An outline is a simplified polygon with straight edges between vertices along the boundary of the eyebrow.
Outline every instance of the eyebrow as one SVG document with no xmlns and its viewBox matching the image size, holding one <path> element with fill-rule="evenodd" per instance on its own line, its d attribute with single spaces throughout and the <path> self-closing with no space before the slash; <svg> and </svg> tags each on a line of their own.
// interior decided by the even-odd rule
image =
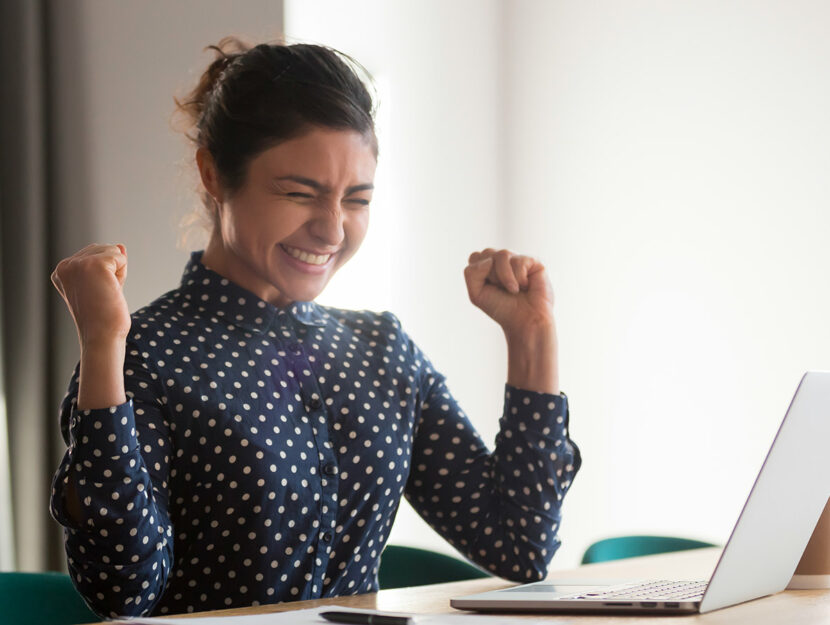
<svg viewBox="0 0 830 625">
<path fill-rule="evenodd" d="M 308 186 L 316 190 L 324 192 L 330 192 L 331 188 L 315 180 L 300 176 L 290 175 L 273 178 L 273 181 L 280 181 L 287 180 Z M 369 183 L 351 186 L 346 189 L 346 195 L 359 191 L 374 189 L 374 185 Z"/>
</svg>

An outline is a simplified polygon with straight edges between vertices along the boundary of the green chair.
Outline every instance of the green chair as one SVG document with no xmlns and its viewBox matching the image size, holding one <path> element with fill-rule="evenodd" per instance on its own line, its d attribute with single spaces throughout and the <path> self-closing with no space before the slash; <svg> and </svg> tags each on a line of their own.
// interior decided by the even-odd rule
<svg viewBox="0 0 830 625">
<path fill-rule="evenodd" d="M 423 549 L 396 545 L 388 545 L 382 554 L 379 572 L 379 584 L 381 589 L 389 589 L 489 577 L 487 573 L 466 562 L 451 556 Z"/>
<path fill-rule="evenodd" d="M 685 538 L 665 536 L 634 535 L 609 538 L 593 543 L 585 552 L 582 559 L 582 564 L 587 564 L 612 560 L 663 553 L 715 546 L 711 543 Z"/>
<path fill-rule="evenodd" d="M 1 572 L 0 577 L 0 622 L 4 625 L 73 625 L 85 623 L 95 623 L 103 620 L 90 610 L 76 590 L 67 574 L 52 572 L 41 573 Z"/>
</svg>

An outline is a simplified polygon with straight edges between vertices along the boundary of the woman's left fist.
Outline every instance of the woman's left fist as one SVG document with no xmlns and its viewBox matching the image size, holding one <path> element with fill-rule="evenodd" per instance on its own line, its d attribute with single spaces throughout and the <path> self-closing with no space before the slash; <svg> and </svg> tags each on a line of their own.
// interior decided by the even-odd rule
<svg viewBox="0 0 830 625">
<path fill-rule="evenodd" d="M 489 248 L 471 254 L 464 272 L 469 297 L 472 302 L 500 325 L 508 336 L 531 333 L 554 326 L 553 310 L 554 296 L 544 265 L 532 257 L 514 254 L 508 250 L 495 250 Z"/>
</svg>

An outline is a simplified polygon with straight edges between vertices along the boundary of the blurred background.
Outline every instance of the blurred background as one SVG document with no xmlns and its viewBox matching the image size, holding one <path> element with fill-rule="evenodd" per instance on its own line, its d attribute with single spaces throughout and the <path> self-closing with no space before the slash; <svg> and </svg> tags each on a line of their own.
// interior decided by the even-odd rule
<svg viewBox="0 0 830 625">
<path fill-rule="evenodd" d="M 571 401 L 571 434 L 582 450 L 584 465 L 563 505 L 562 544 L 552 567 L 574 567 L 590 542 L 610 535 L 644 533 L 681 535 L 721 543 L 726 540 L 800 377 L 807 369 L 830 369 L 830 293 L 828 289 L 830 206 L 830 4 L 806 0 L 696 1 L 433 0 L 405 1 L 197 0 L 114 2 L 107 0 L 5 0 L 0 11 L 2 114 L 0 118 L 0 208 L 2 304 L 0 434 L 0 569 L 41 570 L 64 568 L 60 532 L 47 510 L 51 476 L 65 449 L 57 427 L 57 408 L 78 356 L 73 325 L 48 277 L 57 261 L 91 242 L 122 242 L 129 250 L 128 302 L 134 310 L 177 284 L 190 250 L 200 248 L 198 236 L 183 244 L 179 223 L 198 203 L 193 152 L 171 126 L 174 95 L 185 93 L 212 58 L 203 48 L 232 33 L 257 41 L 325 43 L 357 58 L 376 79 L 380 155 L 369 235 L 364 247 L 319 299 L 323 304 L 394 311 L 436 365 L 486 440 L 493 441 L 500 413 L 506 366 L 501 331 L 467 301 L 462 272 L 471 250 L 502 246 L 539 257 L 548 266 L 556 294 L 562 387 Z M 404 503 L 391 536 L 393 542 L 452 552 Z"/>
</svg>

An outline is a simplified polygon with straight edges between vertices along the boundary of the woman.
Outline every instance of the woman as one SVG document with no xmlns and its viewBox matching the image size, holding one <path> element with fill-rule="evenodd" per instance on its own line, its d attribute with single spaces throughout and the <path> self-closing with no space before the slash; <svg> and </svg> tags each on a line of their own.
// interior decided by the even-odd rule
<svg viewBox="0 0 830 625">
<path fill-rule="evenodd" d="M 181 109 L 189 115 L 212 233 L 204 251 L 192 254 L 179 287 L 130 316 L 122 293 L 128 257 L 123 245 L 91 245 L 59 263 L 52 277 L 76 322 L 81 357 L 61 410 L 61 426 L 68 448 L 53 483 L 51 513 L 64 526 L 69 569 L 79 591 L 99 614 L 113 616 L 175 613 L 375 591 L 379 561 L 402 494 L 438 532 L 469 559 L 496 575 L 519 581 L 540 580 L 556 548 L 561 501 L 581 463 L 578 450 L 567 436 L 567 404 L 558 387 L 553 298 L 544 267 L 529 257 L 489 249 L 472 254 L 465 274 L 470 300 L 503 327 L 508 347 L 508 375 L 503 418 L 494 453 L 490 453 L 427 359 L 403 331 L 395 315 L 325 308 L 313 302 L 333 274 L 356 252 L 366 232 L 377 156 L 371 96 L 344 56 L 323 46 L 263 44 L 249 49 L 230 37 L 214 48 L 219 53 Z"/>
</svg>

